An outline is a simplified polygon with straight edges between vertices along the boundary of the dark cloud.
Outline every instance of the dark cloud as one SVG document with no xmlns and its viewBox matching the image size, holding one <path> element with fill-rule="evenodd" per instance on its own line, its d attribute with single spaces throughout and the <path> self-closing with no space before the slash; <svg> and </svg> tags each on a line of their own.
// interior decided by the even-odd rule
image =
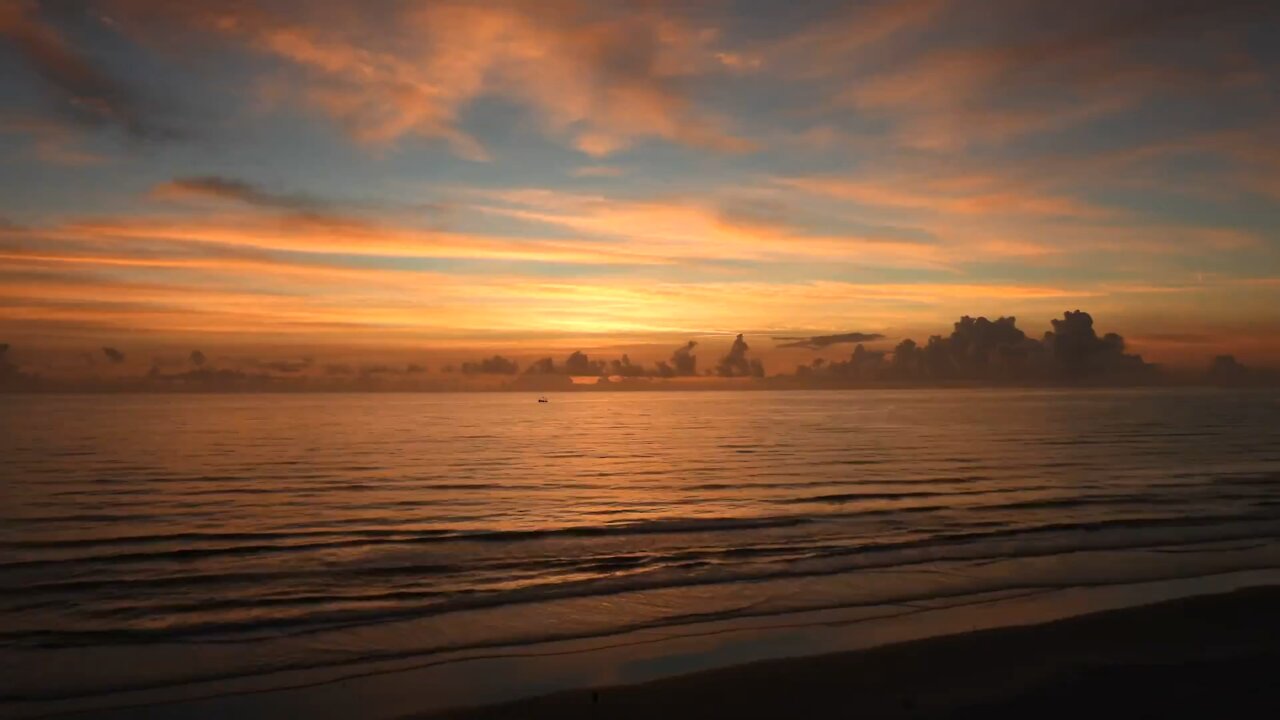
<svg viewBox="0 0 1280 720">
<path fill-rule="evenodd" d="M 588 355 L 580 351 L 575 351 L 567 357 L 562 365 L 557 365 L 553 358 L 548 357 L 540 359 L 534 362 L 526 369 L 525 374 L 532 375 L 560 375 L 585 377 L 592 376 L 601 376 L 607 373 L 608 363 L 602 360 L 591 360 Z"/>
<path fill-rule="evenodd" d="M 200 367 L 204 365 L 206 361 L 206 356 L 198 349 L 196 350 L 192 350 L 189 356 L 189 362 L 197 367 Z"/>
<path fill-rule="evenodd" d="M 965 316 L 956 322 L 950 337 L 932 336 L 923 347 L 911 340 L 904 340 L 895 347 L 892 360 L 886 368 L 887 374 L 899 380 L 926 379 L 933 381 L 955 379 L 1016 379 L 1027 375 L 1030 356 L 1043 352 L 1040 343 L 1030 339 L 1018 328 L 1014 317 L 1000 317 L 993 321 L 983 317 L 974 318 Z"/>
<path fill-rule="evenodd" d="M 903 339 L 890 354 L 870 351 L 859 345 L 847 361 L 801 366 L 796 374 L 809 378 L 824 378 L 866 382 L 888 381 L 934 383 L 955 381 L 974 382 L 1146 382 L 1155 378 L 1155 367 L 1143 361 L 1140 356 L 1126 353 L 1124 339 L 1114 332 L 1098 337 L 1089 313 L 1076 310 L 1064 313 L 1063 317 L 1052 321 L 1052 329 L 1039 341 L 1028 337 L 1017 325 L 1015 317 L 1000 317 L 995 320 L 965 316 L 955 323 L 951 335 L 932 335 L 923 346 L 912 339 Z"/>
<path fill-rule="evenodd" d="M 1019 46 L 1016 59 L 1025 64 L 1056 62 L 1078 58 L 1103 48 L 1131 45 L 1134 41 L 1149 40 L 1162 33 L 1184 29 L 1202 32 L 1209 28 L 1221 29 L 1235 23 L 1255 22 L 1276 14 L 1276 5 L 1268 0 L 1167 0 L 1157 3 L 1140 0 L 1084 0 L 1071 3 L 1043 3 L 1026 6 L 1030 11 L 1025 20 L 1045 29 L 1046 34 L 1040 43 L 1029 43 Z"/>
<path fill-rule="evenodd" d="M 1206 378 L 1210 383 L 1227 385 L 1238 384 L 1245 381 L 1249 373 L 1249 369 L 1242 364 L 1232 355 L 1219 355 L 1212 360 Z"/>
<path fill-rule="evenodd" d="M 1109 333 L 1099 338 L 1094 330 L 1092 317 L 1086 312 L 1077 310 L 1064 313 L 1064 318 L 1052 320 L 1053 331 L 1046 333 L 1042 343 L 1057 359 L 1059 372 L 1067 378 L 1074 379 L 1101 375 L 1134 374 L 1143 372 L 1149 368 L 1140 356 L 1126 354 L 1124 338 L 1114 333 Z"/>
<path fill-rule="evenodd" d="M 614 360 L 594 359 L 583 351 L 573 351 L 560 364 L 553 357 L 544 357 L 529 364 L 524 371 L 525 375 L 552 375 L 606 378 L 616 376 L 627 378 L 670 378 L 697 375 L 696 358 L 692 352 L 697 342 L 690 341 L 673 352 L 670 361 L 659 361 L 651 368 L 635 362 L 626 354 Z M 464 374 L 488 374 L 511 375 L 518 374 L 520 369 L 517 363 L 502 356 L 496 355 L 491 358 L 462 363 L 461 370 Z"/>
<path fill-rule="evenodd" d="M 307 357 L 296 359 L 263 359 L 250 357 L 240 360 L 243 365 L 254 370 L 284 374 L 295 374 L 303 372 L 314 365 L 314 359 Z"/>
<path fill-rule="evenodd" d="M 884 339 L 884 335 L 876 333 L 849 332 L 840 334 L 806 337 L 772 337 L 776 341 L 788 341 L 777 345 L 778 348 L 798 348 L 821 349 L 837 344 L 869 342 Z"/>
<path fill-rule="evenodd" d="M 125 361 L 125 355 L 117 349 L 113 347 L 102 347 L 101 350 L 105 357 L 113 364 L 119 364 Z"/>
<path fill-rule="evenodd" d="M 810 365 L 797 367 L 797 375 L 807 377 L 824 376 L 852 380 L 867 380 L 877 378 L 884 372 L 886 351 L 869 351 L 859 343 L 848 360 L 827 362 L 820 358 L 814 360 Z"/>
<path fill-rule="evenodd" d="M 531 375 L 550 375 L 557 374 L 558 370 L 552 357 L 546 357 L 533 362 L 526 370 L 524 374 Z"/>
<path fill-rule="evenodd" d="M 0 343 L 0 388 L 11 390 L 26 391 L 42 389 L 45 380 L 38 374 L 33 375 L 25 372 L 16 364 L 10 360 L 9 355 L 11 347 L 8 343 Z"/>
<path fill-rule="evenodd" d="M 324 365 L 323 370 L 324 374 L 330 376 L 349 375 L 354 373 L 354 369 L 351 365 L 342 363 L 332 363 Z"/>
<path fill-rule="evenodd" d="M 563 367 L 565 374 L 573 376 L 598 376 L 603 374 L 606 364 L 604 361 L 596 360 L 590 360 L 588 356 L 580 351 L 575 351 L 568 356 Z"/>
<path fill-rule="evenodd" d="M 399 374 L 398 368 L 383 364 L 367 364 L 361 366 L 359 370 L 362 377 L 369 377 L 379 375 L 384 375 Z"/>
<path fill-rule="evenodd" d="M 764 368 L 758 359 L 747 359 L 749 347 L 741 333 L 736 338 L 729 351 L 720 361 L 715 372 L 719 377 L 764 377 Z"/>
<path fill-rule="evenodd" d="M 7 381 L 17 373 L 17 368 L 9 361 L 7 357 L 10 346 L 8 343 L 0 343 L 0 381 Z"/>
<path fill-rule="evenodd" d="M 464 362 L 461 366 L 461 372 L 465 374 L 486 374 L 513 375 L 519 372 L 518 363 L 499 355 L 473 362 Z"/>
<path fill-rule="evenodd" d="M 153 187 L 152 195 L 159 198 L 198 198 L 245 204 L 270 209 L 300 212 L 317 212 L 325 205 L 316 199 L 304 196 L 273 193 L 249 182 L 216 176 L 194 176 L 174 179 Z"/>
<path fill-rule="evenodd" d="M 414 363 L 411 363 L 406 366 L 405 373 L 408 374 L 421 374 L 427 372 L 427 368 L 426 366 Z"/>
<path fill-rule="evenodd" d="M 40 4 L 18 1 L 0 4 L 0 37 L 8 41 L 34 73 L 40 77 L 56 100 L 56 109 L 81 125 L 92 127 L 112 125 L 122 128 L 131 136 L 150 139 L 172 135 L 144 115 L 133 92 L 101 70 L 101 64 L 84 55 L 63 33 L 42 15 Z"/>
<path fill-rule="evenodd" d="M 1251 368 L 1240 362 L 1232 355 L 1219 355 L 1213 359 L 1204 379 L 1210 384 L 1224 386 L 1274 385 L 1280 381 L 1280 373 L 1274 370 Z"/>
<path fill-rule="evenodd" d="M 696 341 L 688 341 L 685 345 L 675 350 L 672 355 L 669 362 L 658 361 L 656 373 L 659 377 L 685 377 L 697 375 L 697 359 L 692 351 L 697 345 Z"/>
<path fill-rule="evenodd" d="M 611 360 L 608 364 L 607 374 L 611 376 L 632 377 L 647 377 L 650 373 L 644 366 L 637 365 L 632 363 L 628 355 L 624 354 L 620 359 Z"/>
</svg>

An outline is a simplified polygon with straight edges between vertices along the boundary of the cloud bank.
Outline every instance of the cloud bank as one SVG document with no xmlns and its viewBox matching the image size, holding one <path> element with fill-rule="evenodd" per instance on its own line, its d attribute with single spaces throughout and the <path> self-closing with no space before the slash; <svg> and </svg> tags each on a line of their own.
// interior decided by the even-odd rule
<svg viewBox="0 0 1280 720">
<path fill-rule="evenodd" d="M 1125 352 L 1125 339 L 1113 332 L 1099 337 L 1087 311 L 1066 311 L 1039 340 L 1028 337 L 1016 324 L 1016 318 L 1002 316 L 993 321 L 985 317 L 962 316 L 949 336 L 933 335 L 923 344 L 904 338 L 889 352 L 871 352 L 859 344 L 847 361 L 804 366 L 797 373 L 801 377 L 867 382 L 918 383 L 970 382 L 1004 384 L 1009 383 L 1045 384 L 1068 383 L 1140 384 L 1160 381 L 1159 369 L 1136 355 Z"/>
</svg>

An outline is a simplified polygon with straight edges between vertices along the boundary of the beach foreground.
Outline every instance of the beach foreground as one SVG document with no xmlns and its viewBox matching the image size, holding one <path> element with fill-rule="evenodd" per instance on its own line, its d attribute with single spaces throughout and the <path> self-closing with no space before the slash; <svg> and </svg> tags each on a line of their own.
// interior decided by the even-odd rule
<svg viewBox="0 0 1280 720">
<path fill-rule="evenodd" d="M 0 717 L 37 718 L 76 713 L 97 718 L 280 718 L 387 720 L 583 689 L 628 686 L 756 662 L 848 652 L 997 627 L 1027 626 L 1104 611 L 1280 583 L 1280 394 L 1201 390 L 1006 391 L 896 392 L 648 393 L 554 397 L 546 406 L 512 394 L 452 395 L 22 397 L 7 402 L 0 449 L 8 473 L 0 508 Z"/>
<path fill-rule="evenodd" d="M 1033 626 L 996 628 L 845 653 L 756 663 L 633 685 L 572 691 L 495 706 L 428 715 L 432 718 L 660 718 L 844 716 L 866 718 L 999 717 L 1173 717 L 1276 716 L 1280 709 L 1280 616 L 1280 587 L 1271 586 L 1097 613 Z"/>
</svg>

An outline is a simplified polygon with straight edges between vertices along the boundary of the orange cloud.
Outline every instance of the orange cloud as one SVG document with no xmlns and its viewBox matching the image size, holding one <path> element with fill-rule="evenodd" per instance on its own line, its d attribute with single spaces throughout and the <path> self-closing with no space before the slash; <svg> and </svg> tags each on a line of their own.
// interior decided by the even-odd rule
<svg viewBox="0 0 1280 720">
<path fill-rule="evenodd" d="M 855 67 L 839 100 L 890 122 L 889 133 L 903 146 L 945 152 L 976 144 L 1002 142 L 1028 135 L 1059 130 L 1129 110 L 1157 95 L 1185 96 L 1202 102 L 1205 92 L 1249 91 L 1267 78 L 1229 39 L 1255 20 L 1237 3 L 1184 3 L 1172 8 L 1140 3 L 1116 3 L 1084 8 L 1049 4 L 1034 14 L 1009 5 L 991 7 L 992 21 L 978 43 L 944 39 L 913 53 L 902 54 L 868 74 Z M 960 5 L 940 4 L 932 10 L 947 13 L 947 21 L 961 24 L 975 20 Z M 1162 45 L 1166 51 L 1155 55 L 1134 50 L 1139 39 L 1145 44 Z M 1187 48 L 1187 37 L 1196 38 L 1195 47 Z"/>
<path fill-rule="evenodd" d="M 831 177 L 796 177 L 775 179 L 775 183 L 810 193 L 850 200 L 866 205 L 963 216 L 1021 216 L 1103 218 L 1111 216 L 1113 212 L 1070 198 L 1051 195 L 1018 185 L 1007 179 L 986 175 L 959 175 L 948 177 L 892 177 L 880 176 L 874 179 Z"/>
<path fill-rule="evenodd" d="M 602 197 L 542 190 L 519 190 L 479 194 L 492 202 L 475 206 L 484 211 L 606 238 L 624 240 L 630 245 L 664 257 L 694 259 L 736 259 L 840 262 L 874 266 L 943 268 L 947 264 L 939 248 L 930 243 L 875 236 L 828 236 L 802 232 L 784 222 L 734 216 L 711 205 L 689 201 L 622 201 Z"/>
<path fill-rule="evenodd" d="M 646 338 L 759 328 L 789 328 L 800 318 L 818 327 L 843 325 L 853 319 L 880 323 L 886 318 L 925 320 L 970 310 L 971 303 L 1059 303 L 1065 298 L 1102 297 L 1106 289 L 1071 290 L 1050 286 L 973 283 L 683 282 L 645 278 L 557 278 L 523 274 L 454 275 L 410 270 L 334 267 L 290 260 L 235 257 L 156 257 L 153 249 L 140 256 L 57 252 L 0 254 L 0 278 L 13 271 L 0 286 L 0 328 L 29 329 L 44 323 L 103 329 L 145 328 L 151 334 L 230 333 L 303 335 L 317 337 L 341 334 L 343 342 L 382 342 L 463 337 L 479 343 L 497 333 L 530 337 L 595 335 Z"/>
<path fill-rule="evenodd" d="M 214 176 L 199 176 L 172 179 L 156 186 L 149 192 L 152 199 L 170 201 L 203 201 L 226 202 L 286 210 L 304 210 L 313 208 L 319 204 L 306 198 L 271 193 L 246 182 Z"/>
<path fill-rule="evenodd" d="M 671 261 L 657 254 L 641 252 L 604 242 L 493 237 L 400 228 L 346 218 L 302 214 L 279 216 L 238 215 L 223 214 L 211 217 L 191 217 L 180 220 L 145 218 L 113 218 L 79 221 L 48 228 L 11 230 L 0 230 L 0 236 L 101 243 L 158 242 L 207 244 L 213 246 L 306 253 L 363 255 L 381 257 L 479 259 L 590 264 L 665 264 Z"/>
<path fill-rule="evenodd" d="M 696 107 L 681 85 L 685 78 L 734 66 L 731 52 L 717 46 L 714 28 L 696 27 L 661 8 L 632 5 L 611 8 L 570 0 L 542 3 L 513 0 L 480 4 L 447 0 L 403 5 L 388 13 L 347 13 L 321 3 L 307 4 L 286 14 L 245 6 L 201 5 L 172 8 L 125 0 L 116 7 L 124 22 L 147 26 L 158 14 L 197 32 L 215 34 L 283 61 L 290 72 L 262 85 L 265 99 L 275 101 L 299 100 L 335 119 L 358 141 L 381 145 L 412 134 L 445 140 L 462 158 L 488 160 L 488 150 L 461 127 L 459 116 L 474 100 L 491 95 L 513 99 L 534 110 L 552 135 L 563 137 L 580 150 L 594 156 L 609 155 L 648 137 L 723 152 L 752 150 L 752 144 L 730 132 L 724 120 Z"/>
</svg>

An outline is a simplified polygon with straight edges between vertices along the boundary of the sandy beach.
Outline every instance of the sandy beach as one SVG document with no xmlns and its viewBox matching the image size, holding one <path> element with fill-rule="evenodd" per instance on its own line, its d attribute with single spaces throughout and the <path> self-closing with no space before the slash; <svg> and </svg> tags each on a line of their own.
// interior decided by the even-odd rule
<svg viewBox="0 0 1280 720">
<path fill-rule="evenodd" d="M 1275 682 L 1280 665 L 1280 624 L 1274 612 L 1280 605 L 1280 587 L 1262 587 L 1098 613 L 1037 625 L 978 631 L 838 654 L 761 662 L 634 685 L 565 692 L 502 705 L 460 710 L 425 717 L 459 719 L 553 717 L 563 718 L 848 717 L 868 718 L 1003 717 L 1187 717 L 1274 716 L 1280 709 L 1280 687 Z"/>
</svg>

